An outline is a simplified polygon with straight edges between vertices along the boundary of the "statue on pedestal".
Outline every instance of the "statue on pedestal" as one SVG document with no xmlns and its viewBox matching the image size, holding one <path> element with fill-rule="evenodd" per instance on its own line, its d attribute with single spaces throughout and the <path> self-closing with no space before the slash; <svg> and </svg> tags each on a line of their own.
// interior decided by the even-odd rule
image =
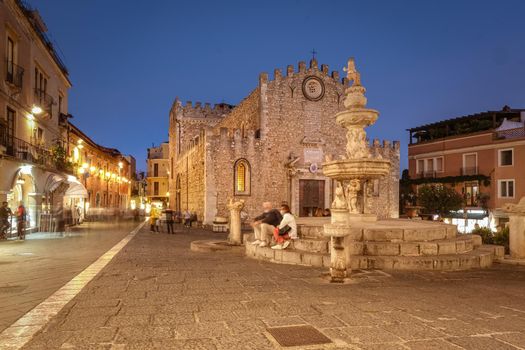
<svg viewBox="0 0 525 350">
<path fill-rule="evenodd" d="M 350 180 L 346 188 L 346 197 L 348 202 L 348 206 L 349 212 L 355 214 L 359 214 L 360 212 L 358 204 L 358 196 L 360 189 L 361 185 L 361 181 L 357 179 L 354 179 Z"/>
<path fill-rule="evenodd" d="M 341 183 L 338 183 L 335 192 L 335 198 L 333 202 L 332 203 L 332 209 L 348 209 L 347 201 L 346 200 L 343 187 L 342 187 Z"/>
<path fill-rule="evenodd" d="M 228 238 L 228 243 L 236 245 L 242 245 L 241 219 L 241 212 L 244 207 L 244 200 L 240 200 L 235 202 L 233 198 L 230 198 L 227 207 L 230 212 L 230 228 Z"/>
</svg>

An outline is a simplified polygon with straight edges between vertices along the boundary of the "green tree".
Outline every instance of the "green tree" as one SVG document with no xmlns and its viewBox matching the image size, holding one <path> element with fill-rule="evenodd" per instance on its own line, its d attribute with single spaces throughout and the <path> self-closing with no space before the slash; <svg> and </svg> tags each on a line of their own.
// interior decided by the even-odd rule
<svg viewBox="0 0 525 350">
<path fill-rule="evenodd" d="M 445 215 L 453 211 L 461 209 L 463 206 L 463 197 L 453 189 L 446 186 L 426 185 L 418 189 L 418 196 L 417 196 L 419 204 L 424 207 L 427 213 Z"/>
</svg>

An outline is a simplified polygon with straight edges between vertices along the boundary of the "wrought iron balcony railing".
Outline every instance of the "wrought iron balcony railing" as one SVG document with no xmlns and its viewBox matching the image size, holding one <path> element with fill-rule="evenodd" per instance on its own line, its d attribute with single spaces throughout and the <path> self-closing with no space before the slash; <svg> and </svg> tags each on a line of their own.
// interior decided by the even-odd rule
<svg viewBox="0 0 525 350">
<path fill-rule="evenodd" d="M 17 65 L 12 61 L 6 59 L 6 81 L 10 84 L 19 88 L 22 88 L 23 83 L 23 79 L 24 69 L 21 67 Z"/>
<path fill-rule="evenodd" d="M 478 167 L 462 167 L 461 170 L 461 175 L 478 175 Z"/>
<path fill-rule="evenodd" d="M 517 128 L 511 129 L 498 131 L 494 133 L 494 138 L 497 139 L 508 139 L 521 138 L 525 137 L 525 128 L 523 127 L 519 127 L 521 128 Z"/>
<path fill-rule="evenodd" d="M 420 172 L 417 174 L 419 178 L 435 178 L 436 176 L 436 171 L 423 171 L 425 172 Z"/>
<path fill-rule="evenodd" d="M 46 112 L 50 115 L 52 114 L 52 107 L 54 103 L 54 101 L 53 97 L 49 95 L 43 90 L 36 88 L 35 87 L 34 94 L 35 100 L 35 104 L 39 106 Z"/>
<path fill-rule="evenodd" d="M 3 150 L 0 149 L 1 152 L 8 156 L 21 161 L 43 166 L 45 168 L 68 172 L 68 168 L 58 165 L 53 158 L 51 151 L 45 148 L 25 141 L 8 134 L 7 129 L 4 125 L 0 123 L 0 146 L 2 146 Z"/>
</svg>

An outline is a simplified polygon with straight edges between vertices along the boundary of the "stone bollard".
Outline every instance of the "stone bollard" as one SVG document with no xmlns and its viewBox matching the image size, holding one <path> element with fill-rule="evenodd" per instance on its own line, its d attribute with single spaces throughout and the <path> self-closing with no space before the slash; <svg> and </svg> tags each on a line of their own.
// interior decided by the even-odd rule
<svg viewBox="0 0 525 350">
<path fill-rule="evenodd" d="M 230 212 L 230 224 L 229 229 L 228 242 L 233 245 L 242 245 L 241 218 L 240 213 L 244 206 L 244 201 L 242 200 L 236 202 L 235 203 L 231 197 L 227 206 Z"/>
<path fill-rule="evenodd" d="M 342 283 L 350 275 L 351 271 L 350 267 L 348 267 L 349 263 L 346 258 L 344 243 L 346 237 L 350 232 L 350 227 L 348 224 L 348 209 L 331 208 L 331 224 L 325 224 L 324 227 L 323 234 L 331 238 L 331 246 L 330 250 L 331 254 L 330 273 L 331 277 L 330 282 L 335 283 Z"/>
<path fill-rule="evenodd" d="M 509 222 L 509 244 L 510 254 L 512 258 L 519 259 L 525 259 L 525 197 L 522 197 L 518 204 L 505 204 L 504 209 L 508 214 L 510 219 Z"/>
</svg>

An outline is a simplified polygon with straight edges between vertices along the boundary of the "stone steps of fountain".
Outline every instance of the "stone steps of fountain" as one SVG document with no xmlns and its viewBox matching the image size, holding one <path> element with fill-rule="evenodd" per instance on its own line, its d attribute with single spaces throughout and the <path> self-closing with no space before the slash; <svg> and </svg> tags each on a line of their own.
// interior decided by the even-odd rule
<svg viewBox="0 0 525 350">
<path fill-rule="evenodd" d="M 494 259 L 499 257 L 502 253 L 501 249 L 496 246 L 483 246 L 471 251 L 458 254 L 454 254 L 427 256 L 379 256 L 357 255 L 351 256 L 350 263 L 352 269 L 418 270 L 461 270 L 473 268 L 483 268 L 491 266 Z M 268 247 L 260 247 L 247 244 L 245 253 L 248 257 L 275 263 L 302 265 L 323 268 L 329 268 L 331 259 L 329 253 L 311 252 L 290 248 L 283 250 L 274 250 Z"/>
<path fill-rule="evenodd" d="M 482 243 L 477 244 L 477 239 L 471 235 L 460 235 L 453 239 L 429 241 L 414 241 L 406 242 L 374 241 L 354 242 L 349 246 L 352 255 L 391 256 L 423 256 L 438 255 L 455 254 L 468 252 L 473 250 L 474 246 L 478 246 Z M 292 248 L 302 251 L 318 253 L 329 253 L 329 247 L 330 241 L 325 238 L 301 238 L 293 242 Z"/>
<path fill-rule="evenodd" d="M 401 222 L 409 221 L 412 225 L 409 227 L 389 226 L 378 224 L 369 224 L 365 227 L 351 227 L 352 236 L 365 241 L 376 241 L 380 242 L 385 241 L 426 241 L 452 239 L 458 234 L 456 226 L 452 225 L 439 224 L 431 222 L 417 222 L 405 220 L 398 220 Z M 300 224 L 298 227 L 298 236 L 305 239 L 319 239 L 324 238 L 323 233 L 323 224 L 318 224 L 314 225 L 310 224 Z"/>
<path fill-rule="evenodd" d="M 379 256 L 430 256 L 456 254 L 466 253 L 472 251 L 474 247 L 474 243 L 471 235 L 463 235 L 452 239 L 447 239 L 427 241 L 399 242 L 356 242 L 351 246 L 354 251 L 350 252 L 354 255 Z"/>
<path fill-rule="evenodd" d="M 326 238 L 310 238 L 302 239 L 293 240 L 291 247 L 294 249 L 302 251 L 318 253 L 329 253 L 329 248 L 330 240 Z"/>
<path fill-rule="evenodd" d="M 437 256 L 352 256 L 351 261 L 351 269 L 374 269 L 397 270 L 462 270 L 474 268 L 485 268 L 491 266 L 495 257 L 493 251 L 477 249 L 470 252 L 460 254 L 456 254 Z"/>
<path fill-rule="evenodd" d="M 268 247 L 260 247 L 256 245 L 252 245 L 247 243 L 245 252 L 247 257 L 278 263 L 319 267 L 330 267 L 330 253 L 324 253 L 299 250 L 291 247 L 284 250 L 275 250 Z"/>
</svg>

